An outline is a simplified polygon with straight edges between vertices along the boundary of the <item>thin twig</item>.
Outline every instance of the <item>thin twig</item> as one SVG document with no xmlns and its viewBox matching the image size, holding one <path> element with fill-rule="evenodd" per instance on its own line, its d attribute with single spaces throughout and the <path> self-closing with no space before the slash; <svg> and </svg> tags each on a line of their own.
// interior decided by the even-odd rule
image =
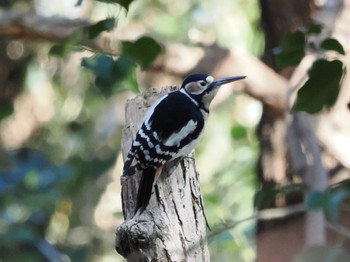
<svg viewBox="0 0 350 262">
<path fill-rule="evenodd" d="M 306 206 L 302 203 L 300 204 L 293 205 L 286 207 L 274 208 L 266 209 L 259 211 L 252 215 L 242 219 L 238 220 L 229 220 L 223 223 L 219 226 L 215 227 L 212 231 L 208 236 L 208 242 L 212 241 L 215 237 L 221 234 L 226 231 L 231 229 L 244 222 L 246 222 L 252 220 L 269 220 L 286 218 L 290 216 L 298 214 L 306 211 Z"/>
</svg>

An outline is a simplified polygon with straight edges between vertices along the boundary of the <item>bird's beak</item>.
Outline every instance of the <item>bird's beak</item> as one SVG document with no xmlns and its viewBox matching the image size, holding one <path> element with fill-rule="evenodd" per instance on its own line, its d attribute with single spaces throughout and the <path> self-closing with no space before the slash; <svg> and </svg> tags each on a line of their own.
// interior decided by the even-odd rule
<svg viewBox="0 0 350 262">
<path fill-rule="evenodd" d="M 247 77 L 245 76 L 233 76 L 235 77 L 230 77 L 215 79 L 212 83 L 213 86 L 219 86 L 232 82 L 244 79 Z"/>
<path fill-rule="evenodd" d="M 209 105 L 215 96 L 220 86 L 225 84 L 246 78 L 246 76 L 236 76 L 232 77 L 229 77 L 216 79 L 213 81 L 211 83 L 206 90 L 202 99 L 203 103 L 208 110 L 209 110 Z"/>
</svg>

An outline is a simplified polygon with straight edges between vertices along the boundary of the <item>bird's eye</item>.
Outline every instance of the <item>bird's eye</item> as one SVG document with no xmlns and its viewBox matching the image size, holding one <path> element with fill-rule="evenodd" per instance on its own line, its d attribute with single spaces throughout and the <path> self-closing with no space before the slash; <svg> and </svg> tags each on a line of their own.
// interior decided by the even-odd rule
<svg viewBox="0 0 350 262">
<path fill-rule="evenodd" d="M 206 86 L 207 83 L 204 81 L 202 81 L 198 83 L 203 87 Z"/>
</svg>

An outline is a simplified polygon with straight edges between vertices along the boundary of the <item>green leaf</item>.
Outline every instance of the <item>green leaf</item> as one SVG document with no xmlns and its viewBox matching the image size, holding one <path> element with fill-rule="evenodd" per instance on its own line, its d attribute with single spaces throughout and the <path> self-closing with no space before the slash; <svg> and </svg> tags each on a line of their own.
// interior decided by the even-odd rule
<svg viewBox="0 0 350 262">
<path fill-rule="evenodd" d="M 241 125 L 234 125 L 231 129 L 231 137 L 236 140 L 242 139 L 246 137 L 247 135 L 247 131 L 246 127 L 245 127 Z"/>
<path fill-rule="evenodd" d="M 89 58 L 83 58 L 82 61 L 81 65 L 86 68 L 91 70 L 96 76 L 104 79 L 108 82 L 113 77 L 112 73 L 114 64 L 114 60 L 111 56 L 103 55 L 96 55 Z"/>
<path fill-rule="evenodd" d="M 123 52 L 124 54 L 129 56 L 137 62 L 143 69 L 148 68 L 162 51 L 163 50 L 162 46 L 158 43 L 152 38 L 145 36 L 144 36 L 134 41 L 136 42 L 130 42 L 126 41 L 122 42 L 122 46 Z"/>
<path fill-rule="evenodd" d="M 96 1 L 112 4 L 118 4 L 125 8 L 126 10 L 127 11 L 128 11 L 130 4 L 134 1 L 132 0 L 98 0 Z"/>
<path fill-rule="evenodd" d="M 280 70 L 288 66 L 294 66 L 300 63 L 301 60 L 304 56 L 304 50 L 306 42 L 304 33 L 300 31 L 294 31 L 296 32 L 288 33 L 282 42 L 280 48 L 277 53 L 276 58 L 276 65 L 279 70 Z"/>
<path fill-rule="evenodd" d="M 128 72 L 126 72 L 125 76 L 118 84 L 118 88 L 121 90 L 130 90 L 136 93 L 139 92 L 138 84 L 137 82 L 135 69 L 135 65 L 132 61 L 128 60 L 130 63 L 131 68 L 130 68 Z M 124 67 L 124 63 L 122 59 L 119 64 L 120 64 L 121 67 Z"/>
<path fill-rule="evenodd" d="M 322 32 L 323 26 L 323 25 L 318 23 L 314 23 L 309 27 L 308 32 L 308 34 L 320 34 Z"/>
<path fill-rule="evenodd" d="M 305 202 L 308 209 L 311 210 L 316 210 L 325 208 L 327 204 L 327 194 L 323 192 L 317 191 L 310 191 L 312 192 L 308 192 L 308 193 L 306 196 Z"/>
<path fill-rule="evenodd" d="M 305 192 L 306 188 L 306 185 L 303 183 L 291 183 L 281 187 L 280 192 L 281 194 L 286 195 L 287 195 L 299 192 Z"/>
<path fill-rule="evenodd" d="M 81 65 L 86 68 L 90 70 L 94 73 L 96 77 L 95 82 L 96 87 L 99 88 L 102 93 L 108 96 L 118 89 L 126 89 L 125 86 L 126 86 L 130 89 L 135 89 L 136 81 L 134 76 L 135 64 L 131 59 L 125 56 L 121 56 L 119 59 L 115 60 L 111 57 L 106 55 L 96 55 L 89 58 L 83 58 Z M 129 82 L 129 86 L 125 84 Z"/>
<path fill-rule="evenodd" d="M 0 122 L 9 116 L 14 112 L 14 108 L 12 104 L 4 103 L 6 102 L 1 102 L 0 105 Z"/>
<path fill-rule="evenodd" d="M 315 61 L 308 73 L 309 74 L 309 78 L 305 83 L 299 90 L 297 94 L 297 98 L 295 103 L 292 109 L 292 112 L 303 111 L 313 114 L 319 112 L 325 107 L 329 108 L 334 104 L 338 96 L 340 88 L 340 84 L 344 71 L 343 65 L 341 61 L 337 60 L 331 61 L 322 59 Z"/>
<path fill-rule="evenodd" d="M 339 53 L 340 54 L 345 55 L 345 52 L 343 47 L 338 40 L 337 40 L 333 38 L 327 38 L 322 42 L 320 46 L 322 49 L 335 51 Z"/>
<path fill-rule="evenodd" d="M 113 29 L 115 25 L 116 21 L 115 18 L 108 18 L 97 22 L 97 23 L 87 27 L 88 34 L 88 38 L 91 39 L 93 39 L 97 37 L 101 32 L 105 31 L 109 31 Z"/>
<path fill-rule="evenodd" d="M 58 44 L 53 45 L 50 50 L 48 55 L 55 56 L 63 58 L 66 58 L 69 53 L 73 51 L 77 51 L 79 49 L 78 47 L 78 43 L 81 41 L 83 34 L 81 30 L 77 30 L 65 40 Z"/>
<path fill-rule="evenodd" d="M 254 197 L 254 204 L 253 202 L 254 207 L 258 209 L 259 210 L 269 207 L 274 201 L 276 197 L 279 192 L 275 187 L 271 185 L 268 185 L 257 191 Z"/>
</svg>

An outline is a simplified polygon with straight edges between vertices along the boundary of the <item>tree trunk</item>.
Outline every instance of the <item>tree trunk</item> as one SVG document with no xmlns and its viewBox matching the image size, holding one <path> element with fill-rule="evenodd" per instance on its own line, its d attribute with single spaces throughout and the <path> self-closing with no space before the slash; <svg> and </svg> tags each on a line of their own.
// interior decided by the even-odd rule
<svg viewBox="0 0 350 262">
<path fill-rule="evenodd" d="M 176 164 L 170 163 L 166 165 L 160 177 L 156 180 L 148 207 L 141 215 L 132 218 L 140 176 L 140 173 L 121 181 L 122 187 L 123 211 L 125 222 L 118 227 L 116 234 L 116 250 L 129 261 L 210 261 L 206 237 L 206 220 L 204 212 L 199 180 L 199 175 L 195 167 L 194 155 L 193 154 Z M 123 132 L 122 145 L 124 159 L 146 111 L 154 101 L 161 96 L 175 88 L 171 87 L 158 92 L 149 89 L 134 99 L 127 102 L 126 107 L 126 124 Z"/>
</svg>

